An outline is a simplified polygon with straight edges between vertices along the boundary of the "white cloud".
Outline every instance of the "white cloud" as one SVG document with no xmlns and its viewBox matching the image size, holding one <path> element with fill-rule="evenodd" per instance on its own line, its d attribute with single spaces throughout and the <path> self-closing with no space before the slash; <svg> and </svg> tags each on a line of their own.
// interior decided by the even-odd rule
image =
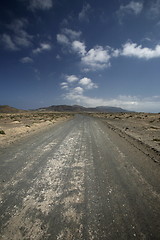
<svg viewBox="0 0 160 240">
<path fill-rule="evenodd" d="M 81 79 L 80 79 L 79 83 L 84 87 L 87 89 L 89 89 L 98 88 L 98 87 L 95 83 L 94 84 L 90 78 L 85 77 Z"/>
<path fill-rule="evenodd" d="M 68 38 L 63 34 L 57 34 L 57 42 L 63 45 L 69 45 L 70 43 Z"/>
<path fill-rule="evenodd" d="M 78 54 L 81 60 L 82 65 L 83 67 L 83 71 L 90 71 L 94 70 L 95 71 L 97 70 L 106 68 L 110 66 L 110 60 L 111 56 L 117 57 L 118 53 L 119 54 L 118 50 L 110 49 L 112 48 L 108 47 L 105 48 L 101 46 L 96 46 L 91 49 L 88 51 L 87 52 L 85 43 L 79 40 L 73 40 L 73 38 L 79 38 L 81 32 L 76 32 L 70 29 L 62 29 L 63 34 L 57 34 L 57 41 L 64 46 L 68 48 L 69 53 L 70 53 L 74 52 Z"/>
<path fill-rule="evenodd" d="M 42 43 L 39 45 L 41 46 L 33 50 L 33 53 L 36 54 L 46 51 L 48 51 L 52 49 L 51 44 L 47 43 Z"/>
<path fill-rule="evenodd" d="M 28 57 L 25 57 L 19 60 L 21 61 L 19 62 L 24 63 L 32 63 L 33 62 L 32 58 Z"/>
<path fill-rule="evenodd" d="M 144 59 L 149 59 L 156 58 L 160 57 L 160 45 L 156 45 L 155 48 L 142 47 L 142 45 L 139 45 L 135 43 L 129 42 L 125 43 L 122 47 L 121 49 L 114 49 L 109 46 L 104 47 L 99 45 L 94 47 L 87 51 L 86 48 L 87 48 L 84 42 L 77 40 L 73 40 L 73 41 L 63 34 L 58 34 L 57 37 L 57 41 L 68 48 L 68 52 L 71 53 L 73 52 L 77 54 L 80 58 L 82 70 L 84 72 L 95 71 L 104 69 L 111 66 L 110 62 L 112 58 L 116 58 L 120 56 L 130 57 L 134 57 Z"/>
<path fill-rule="evenodd" d="M 140 46 L 142 45 L 137 45 L 136 43 L 132 43 L 128 42 L 129 43 L 124 44 L 121 53 L 122 56 L 134 57 L 146 59 L 148 60 L 149 59 L 160 57 L 160 45 L 155 45 L 157 46 L 153 49 L 152 49 L 145 47 Z"/>
<path fill-rule="evenodd" d="M 99 87 L 94 83 L 93 83 L 91 79 L 86 77 L 80 79 L 75 75 L 66 75 L 65 78 L 66 81 L 61 83 L 60 85 L 62 90 L 64 90 L 66 91 L 64 95 L 63 94 L 64 99 L 72 100 L 71 99 L 73 98 L 81 99 L 85 90 L 90 90 Z M 78 97 L 79 95 L 79 98 Z"/>
<path fill-rule="evenodd" d="M 73 40 L 78 39 L 79 39 L 79 38 L 82 33 L 81 31 L 75 31 L 71 29 L 65 28 L 61 30 L 63 31 L 62 32 L 66 35 L 71 39 Z"/>
<path fill-rule="evenodd" d="M 133 111 L 154 112 L 159 112 L 160 104 L 160 96 L 146 97 L 128 96 L 120 95 L 114 98 L 101 98 L 89 97 L 85 94 L 85 90 L 90 90 L 94 88 L 97 88 L 97 86 L 90 78 L 84 77 L 80 79 L 77 76 L 73 75 L 67 75 L 66 77 L 65 75 L 66 82 L 62 82 L 60 85 L 62 90 L 66 91 L 63 97 L 65 100 L 69 100 L 72 104 L 80 104 L 80 105 L 88 107 L 105 106 L 120 107 L 129 110 Z M 74 82 L 74 86 L 73 88 L 73 84 Z"/>
<path fill-rule="evenodd" d="M 89 71 L 93 70 L 95 71 L 97 70 L 106 68 L 110 66 L 110 62 L 111 54 L 115 56 L 117 56 L 117 54 L 119 54 L 118 50 L 114 50 L 108 47 L 109 48 L 104 48 L 101 46 L 96 46 L 88 51 L 86 51 L 86 46 L 84 42 L 77 40 L 73 40 L 68 38 L 69 37 L 63 34 L 57 34 L 57 41 L 64 46 L 66 46 L 71 54 L 71 52 L 73 52 L 77 53 L 79 56 L 81 60 L 83 67 L 85 66 L 84 71 Z M 79 34 L 77 34 L 77 36 L 78 38 Z M 74 35 L 75 37 L 76 35 L 76 34 Z M 110 54 L 109 52 L 110 50 Z M 111 52 L 112 50 L 112 54 Z"/>
<path fill-rule="evenodd" d="M 79 56 L 81 64 L 82 70 L 84 72 L 95 71 L 104 69 L 111 66 L 111 62 L 110 64 L 112 58 L 116 58 L 120 56 L 131 57 L 135 57 L 143 59 L 149 59 L 156 58 L 160 57 L 160 45 L 156 45 L 155 48 L 142 47 L 142 45 L 139 45 L 135 43 L 129 42 L 125 43 L 122 47 L 121 49 L 114 49 L 109 46 L 104 47 L 99 45 L 95 46 L 87 51 L 87 47 L 86 47 L 85 43 L 79 40 L 73 40 L 73 35 L 70 39 L 68 38 L 70 32 L 72 32 L 72 30 L 70 29 L 63 29 L 63 34 L 64 32 L 68 35 L 60 34 L 57 35 L 57 41 L 62 44 L 62 45 L 67 47 L 69 53 L 75 53 Z M 73 30 L 74 33 L 74 37 L 79 37 L 80 35 L 81 34 L 76 34 Z M 132 1 L 129 6 L 132 6 Z"/>
<path fill-rule="evenodd" d="M 63 82 L 59 85 L 61 85 L 61 89 L 69 90 L 67 89 L 69 89 L 68 84 L 67 82 Z"/>
<path fill-rule="evenodd" d="M 72 44 L 72 49 L 80 55 L 84 56 L 86 52 L 86 47 L 84 43 L 76 40 L 77 41 L 73 41 Z"/>
<path fill-rule="evenodd" d="M 64 46 L 68 46 L 66 47 L 70 48 L 71 51 L 72 48 L 72 42 L 75 42 L 75 40 L 79 39 L 79 38 L 81 34 L 81 32 L 79 31 L 75 31 L 71 29 L 66 28 L 62 28 L 64 29 L 61 29 L 61 33 L 59 34 L 57 34 L 57 42 Z"/>
<path fill-rule="evenodd" d="M 76 76 L 74 75 L 66 75 L 65 77 L 67 82 L 70 83 L 76 82 L 80 79 Z"/>
<path fill-rule="evenodd" d="M 79 36 L 80 38 L 81 32 L 79 31 L 77 32 L 67 28 L 65 28 L 60 31 L 63 33 L 57 34 L 57 42 L 61 44 L 63 47 L 67 47 L 68 52 L 71 53 L 75 52 L 76 53 L 81 57 L 85 55 L 86 53 L 86 47 L 84 42 L 79 41 Z"/>
<path fill-rule="evenodd" d="M 119 56 L 121 52 L 120 49 L 111 49 L 111 56 L 114 57 L 118 57 Z"/>
<path fill-rule="evenodd" d="M 118 11 L 117 10 L 117 15 L 119 19 L 120 23 L 121 23 L 124 16 L 127 15 L 131 15 L 129 14 L 136 15 L 140 14 L 143 9 L 143 3 L 138 1 L 137 2 L 133 1 L 132 1 L 126 5 L 121 5 Z"/>
<path fill-rule="evenodd" d="M 80 95 L 74 94 L 74 92 L 70 92 L 64 97 L 68 100 L 72 102 L 72 104 L 78 103 L 79 104 L 83 106 L 89 107 L 104 106 L 120 107 L 127 110 L 143 112 L 159 112 L 160 100 L 160 96 L 155 96 L 148 98 L 142 98 L 134 96 L 118 96 L 115 98 L 110 99 L 98 98 L 94 98 L 86 96 L 82 94 Z"/>
<path fill-rule="evenodd" d="M 89 20 L 88 16 L 91 9 L 91 6 L 87 3 L 86 2 L 83 6 L 83 7 L 80 13 L 79 14 L 79 20 L 82 21 L 88 21 Z"/>
<path fill-rule="evenodd" d="M 4 46 L 4 48 L 11 51 L 15 51 L 19 50 L 19 49 L 8 34 L 4 34 L 0 35 L 0 44 Z"/>
<path fill-rule="evenodd" d="M 53 2 L 52 4 L 52 0 L 30 0 L 29 10 L 30 8 L 32 11 L 37 10 L 47 10 L 51 8 L 52 8 Z"/>
<path fill-rule="evenodd" d="M 107 49 L 105 49 L 101 46 L 96 46 L 96 47 L 91 49 L 83 56 L 82 56 L 81 60 L 83 64 L 83 65 L 87 66 L 89 70 L 94 70 L 103 69 L 110 66 L 110 59 L 111 57 Z"/>
<path fill-rule="evenodd" d="M 77 95 L 82 95 L 84 90 L 83 89 L 82 87 L 76 87 L 72 89 L 71 92 L 74 96 L 74 94 Z"/>
</svg>

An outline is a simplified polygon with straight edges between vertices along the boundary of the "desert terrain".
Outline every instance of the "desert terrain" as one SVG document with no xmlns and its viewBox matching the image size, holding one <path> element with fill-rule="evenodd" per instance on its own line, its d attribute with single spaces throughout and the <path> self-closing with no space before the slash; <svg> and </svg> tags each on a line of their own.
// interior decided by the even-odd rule
<svg viewBox="0 0 160 240">
<path fill-rule="evenodd" d="M 104 122 L 113 130 L 124 136 L 128 136 L 135 140 L 142 143 L 147 147 L 159 154 L 160 150 L 160 113 L 155 114 L 151 113 L 87 113 L 87 115 L 98 118 Z M 73 117 L 77 113 L 59 112 L 33 112 L 29 112 L 13 113 L 0 113 L 0 145 L 4 146 L 30 134 L 34 134 L 35 132 L 43 130 L 51 126 L 56 123 L 60 122 Z"/>
<path fill-rule="evenodd" d="M 106 123 L 110 128 L 120 134 L 120 136 L 125 138 L 129 137 L 131 139 L 129 140 L 134 140 L 143 145 L 151 152 L 151 151 L 158 156 L 160 156 L 160 113 L 155 114 L 153 113 L 90 113 L 89 115 L 100 119 Z"/>
<path fill-rule="evenodd" d="M 68 113 L 62 112 L 64 113 L 52 112 L 37 112 L 27 111 L 29 112 L 8 113 L 0 113 L 0 147 L 4 147 L 24 137 L 46 129 L 47 128 L 52 126 L 52 125 L 70 118 L 73 117 L 73 113 Z"/>
<path fill-rule="evenodd" d="M 52 113 L 33 113 L 13 115 L 6 115 L 11 117 L 2 121 L 4 130 L 9 140 L 9 130 L 15 130 L 15 135 L 20 136 L 16 131 L 15 125 L 26 129 L 31 129 L 30 134 L 23 132 L 26 136 L 0 150 L 0 213 L 1 217 L 0 226 L 0 239 L 7 240 L 15 240 L 30 239 L 39 240 L 43 239 L 50 240 L 72 240 L 77 239 L 82 240 L 86 239 L 90 240 L 137 239 L 153 240 L 160 239 L 160 200 L 159 147 L 158 143 L 159 135 L 159 115 L 141 114 L 93 114 L 89 114 L 96 117 L 86 116 L 82 114 L 76 114 L 74 118 L 68 119 L 71 115 L 50 112 Z M 55 116 L 59 116 L 56 123 Z M 33 132 L 34 126 L 38 129 Z M 147 145 L 153 143 L 154 147 Z M 64 121 L 59 122 L 60 118 Z M 2 133 L 1 138 L 5 137 Z"/>
</svg>

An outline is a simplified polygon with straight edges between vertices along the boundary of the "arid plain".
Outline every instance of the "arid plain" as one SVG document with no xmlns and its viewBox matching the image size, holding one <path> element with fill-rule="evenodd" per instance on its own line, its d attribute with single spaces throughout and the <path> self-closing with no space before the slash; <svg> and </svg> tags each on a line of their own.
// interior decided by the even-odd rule
<svg viewBox="0 0 160 240">
<path fill-rule="evenodd" d="M 72 113 L 54 113 L 50 112 L 46 113 L 36 112 L 23 112 L 21 113 L 1 113 L 0 116 L 0 145 L 3 147 L 29 135 L 33 134 L 40 131 L 44 130 L 52 125 L 65 120 L 74 116 L 73 115 Z"/>
<path fill-rule="evenodd" d="M 0 113 L 0 145 L 3 146 L 14 142 L 24 137 L 34 133 L 45 129 L 59 122 L 72 118 L 76 114 L 86 114 L 92 117 L 96 117 L 106 123 L 112 130 L 117 131 L 121 134 L 128 136 L 135 140 L 144 144 L 159 155 L 160 147 L 160 113 L 155 114 L 151 113 L 89 113 L 83 113 L 61 112 L 37 112 L 27 111 L 29 112 L 15 113 Z"/>
</svg>

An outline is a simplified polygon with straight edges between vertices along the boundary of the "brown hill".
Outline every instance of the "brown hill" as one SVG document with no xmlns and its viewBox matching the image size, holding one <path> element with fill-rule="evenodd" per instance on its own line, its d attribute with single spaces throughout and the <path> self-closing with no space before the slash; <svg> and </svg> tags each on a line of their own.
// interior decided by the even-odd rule
<svg viewBox="0 0 160 240">
<path fill-rule="evenodd" d="M 16 109 L 18 108 L 11 107 L 7 105 L 0 105 L 0 113 L 13 113 L 24 112 L 24 110 Z"/>
<path fill-rule="evenodd" d="M 107 112 L 111 113 L 122 112 L 129 112 L 126 110 L 121 108 L 115 107 L 105 106 L 101 106 L 93 108 L 90 107 L 90 108 L 85 107 L 77 105 L 69 106 L 71 105 L 52 105 L 52 106 L 36 109 L 39 111 L 49 111 L 66 112 Z"/>
</svg>

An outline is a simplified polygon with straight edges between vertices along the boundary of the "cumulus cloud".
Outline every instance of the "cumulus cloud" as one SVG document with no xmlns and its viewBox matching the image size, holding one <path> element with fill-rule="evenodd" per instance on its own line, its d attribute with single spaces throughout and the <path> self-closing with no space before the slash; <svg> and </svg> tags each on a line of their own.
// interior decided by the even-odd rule
<svg viewBox="0 0 160 240">
<path fill-rule="evenodd" d="M 81 32 L 79 31 L 74 31 L 70 29 L 66 28 L 65 28 L 60 31 L 63 33 L 57 34 L 57 42 L 67 49 L 68 51 L 69 52 L 76 53 L 81 56 L 84 56 L 86 52 L 86 48 L 85 43 L 80 41 L 79 38 L 81 34 Z"/>
<path fill-rule="evenodd" d="M 71 39 L 73 40 L 77 39 L 81 36 L 82 32 L 80 31 L 75 31 L 71 29 L 65 28 L 61 30 L 63 31 L 62 32 L 66 35 Z"/>
<path fill-rule="evenodd" d="M 88 16 L 90 11 L 91 11 L 91 7 L 90 4 L 86 3 L 85 3 L 82 8 L 81 12 L 79 14 L 79 20 L 82 21 L 89 21 L 89 20 Z"/>
<path fill-rule="evenodd" d="M 84 56 L 82 56 L 81 60 L 83 65 L 87 66 L 89 70 L 94 70 L 103 69 L 110 66 L 110 59 L 111 57 L 107 49 L 105 49 L 101 46 L 96 46 L 88 51 Z"/>
<path fill-rule="evenodd" d="M 80 105 L 88 107 L 105 106 L 120 107 L 129 110 L 133 111 L 150 112 L 159 112 L 160 100 L 160 96 L 155 96 L 147 98 L 148 97 L 143 97 L 120 95 L 114 98 L 100 98 L 90 97 L 85 94 L 86 90 L 91 90 L 98 87 L 91 79 L 86 77 L 80 78 L 79 78 L 75 75 L 66 75 L 65 77 L 65 81 L 60 84 L 62 90 L 65 90 L 65 93 L 63 94 L 63 98 L 68 101 L 72 104 L 80 104 Z"/>
<path fill-rule="evenodd" d="M 72 89 L 71 89 L 70 93 L 74 95 L 82 95 L 84 90 L 83 89 L 82 87 L 76 87 Z"/>
<path fill-rule="evenodd" d="M 93 71 L 106 68 L 110 66 L 110 62 L 111 54 L 116 56 L 118 54 L 118 50 L 115 50 L 115 51 L 110 48 L 109 47 L 105 48 L 101 46 L 96 46 L 91 49 L 87 51 L 85 43 L 79 40 L 73 40 L 73 38 L 72 36 L 69 40 L 69 35 L 59 34 L 57 34 L 57 40 L 60 44 L 68 49 L 70 53 L 73 52 L 79 55 L 82 65 L 85 66 L 85 72 L 87 68 L 87 71 L 95 70 Z M 81 35 L 79 34 L 73 34 L 75 35 L 73 36 L 78 38 Z M 65 32 L 67 32 L 63 30 L 63 34 Z"/>
<path fill-rule="evenodd" d="M 70 86 L 67 84 L 71 84 L 72 85 L 73 83 L 77 85 L 79 88 L 79 85 L 85 89 L 86 89 L 90 90 L 94 88 L 98 88 L 97 84 L 93 83 L 93 81 L 89 78 L 86 77 L 80 78 L 75 75 L 65 75 L 65 78 L 66 82 L 61 83 L 61 86 L 68 85 L 66 86 Z"/>
<path fill-rule="evenodd" d="M 25 57 L 19 60 L 21 61 L 19 62 L 24 63 L 32 63 L 33 62 L 32 58 L 28 57 Z"/>
<path fill-rule="evenodd" d="M 65 77 L 65 81 L 60 84 L 62 90 L 65 90 L 65 94 L 63 94 L 63 98 L 71 102 L 71 104 L 79 104 L 87 107 L 106 106 L 119 107 L 133 111 L 154 112 L 159 112 L 160 100 L 160 96 L 144 97 L 143 97 L 120 95 L 114 98 L 101 98 L 89 97 L 85 94 L 87 90 L 91 90 L 97 88 L 98 86 L 91 79 L 86 77 L 80 78 L 79 78 L 75 75 L 66 75 Z"/>
<path fill-rule="evenodd" d="M 65 78 L 68 83 L 72 83 L 78 81 L 80 79 L 75 75 L 66 75 Z"/>
<path fill-rule="evenodd" d="M 79 32 L 76 32 L 70 29 L 65 28 L 60 31 L 63 33 L 57 34 L 57 42 L 68 49 L 70 53 L 73 52 L 78 54 L 80 58 L 81 64 L 82 62 L 83 67 L 85 66 L 84 70 L 90 71 L 92 70 L 96 71 L 97 70 L 106 68 L 110 66 L 110 62 L 111 54 L 116 56 L 118 54 L 118 50 L 113 51 L 112 49 L 108 47 L 104 48 L 103 46 L 96 46 L 87 51 L 85 43 L 79 40 L 78 38 L 79 38 L 81 34 L 80 30 Z"/>
<path fill-rule="evenodd" d="M 119 19 L 119 20 L 121 23 L 124 16 L 132 14 L 132 15 L 136 15 L 140 14 L 143 9 L 143 3 L 138 1 L 137 2 L 133 1 L 132 1 L 126 5 L 121 5 L 118 11 L 117 10 L 117 15 Z"/>
<path fill-rule="evenodd" d="M 86 90 L 90 90 L 96 88 L 98 88 L 97 84 L 93 83 L 93 81 L 89 78 L 86 77 L 80 78 L 75 75 L 65 75 L 64 77 L 66 81 L 61 83 L 60 85 L 62 89 L 68 90 L 70 94 L 71 92 L 72 94 L 76 92 L 77 95 L 78 91 L 82 94 L 85 89 Z M 77 91 L 74 89 L 79 89 Z M 83 91 L 82 90 L 83 88 Z"/>
<path fill-rule="evenodd" d="M 66 75 L 65 78 L 66 81 L 61 83 L 60 85 L 62 90 L 65 90 L 65 93 L 63 94 L 63 98 L 68 100 L 75 101 L 77 104 L 79 100 L 80 101 L 85 98 L 84 93 L 85 91 L 95 89 L 93 88 L 98 88 L 98 87 L 91 79 L 86 77 L 80 78 L 79 78 L 75 75 Z"/>
<path fill-rule="evenodd" d="M 63 89 L 68 90 L 68 83 L 67 82 L 62 82 L 60 85 L 62 90 Z"/>
<path fill-rule="evenodd" d="M 85 77 L 81 79 L 80 79 L 79 83 L 84 87 L 87 89 L 89 89 L 98 88 L 97 84 L 93 83 L 91 79 L 86 77 Z"/>
<path fill-rule="evenodd" d="M 121 54 L 122 56 L 135 57 L 145 59 L 149 60 L 147 59 L 150 59 L 160 57 L 160 45 L 155 45 L 157 46 L 153 49 L 146 47 L 142 47 L 142 45 L 137 45 L 139 44 L 133 43 L 127 42 L 127 43 L 123 45 L 123 50 L 122 48 Z"/>
<path fill-rule="evenodd" d="M 141 45 L 136 44 L 138 43 L 126 42 L 123 46 L 122 44 L 122 48 L 116 49 L 112 48 L 109 46 L 104 47 L 98 45 L 88 50 L 87 49 L 87 45 L 86 47 L 85 42 L 81 41 L 78 39 L 73 40 L 73 38 L 81 36 L 80 35 L 80 34 L 73 32 L 74 37 L 73 36 L 69 38 L 70 29 L 65 29 L 64 34 L 58 34 L 57 36 L 57 40 L 62 46 L 67 48 L 69 54 L 70 53 L 76 53 L 79 57 L 83 73 L 84 72 L 95 71 L 102 70 L 111 66 L 111 59 L 116 58 L 120 56 L 129 57 L 134 57 L 144 59 L 149 59 L 156 58 L 160 57 L 160 46 L 159 44 L 154 47 L 156 48 L 152 48 L 144 47 Z"/>
<path fill-rule="evenodd" d="M 121 49 L 111 49 L 111 52 L 110 56 L 112 57 L 116 57 L 120 56 L 121 51 L 119 50 Z"/>
<path fill-rule="evenodd" d="M 76 41 L 74 40 L 79 40 L 80 34 L 81 36 L 81 31 L 75 31 L 71 29 L 66 28 L 62 28 L 64 29 L 61 29 L 61 33 L 57 34 L 57 42 L 61 44 L 62 45 L 72 48 L 72 42 Z"/>
<path fill-rule="evenodd" d="M 38 10 L 47 10 L 51 8 L 52 8 L 53 2 L 52 4 L 52 0 L 30 0 L 29 9 L 33 10 L 31 11 Z"/>
<path fill-rule="evenodd" d="M 42 43 L 39 45 L 41 46 L 33 50 L 33 53 L 36 54 L 42 53 L 42 52 L 51 50 L 52 49 L 51 44 L 47 43 Z"/>
<path fill-rule="evenodd" d="M 73 51 L 77 52 L 78 54 L 84 56 L 86 52 L 86 47 L 84 43 L 76 40 L 72 42 L 72 47 Z"/>
<path fill-rule="evenodd" d="M 69 45 L 70 43 L 68 37 L 67 37 L 63 34 L 57 34 L 57 42 L 63 45 Z"/>
</svg>

